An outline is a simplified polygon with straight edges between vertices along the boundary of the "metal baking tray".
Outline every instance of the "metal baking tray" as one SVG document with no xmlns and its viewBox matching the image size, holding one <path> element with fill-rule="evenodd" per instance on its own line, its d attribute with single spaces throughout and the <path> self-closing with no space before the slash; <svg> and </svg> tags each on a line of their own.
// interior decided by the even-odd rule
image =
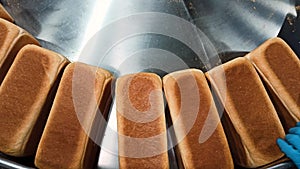
<svg viewBox="0 0 300 169">
<path fill-rule="evenodd" d="M 213 0 L 206 1 L 192 0 L 116 0 L 62 0 L 58 1 L 46 0 L 0 0 L 3 5 L 15 19 L 15 23 L 30 32 L 41 42 L 42 46 L 62 54 L 72 61 L 79 61 L 104 68 L 113 72 L 116 77 L 126 74 L 143 71 L 154 72 L 162 76 L 167 73 L 188 68 L 198 68 L 204 71 L 242 54 L 241 52 L 251 51 L 268 38 L 277 36 L 287 14 L 296 15 L 295 2 L 291 0 Z M 115 100 L 113 100 L 104 138 L 98 143 L 101 147 L 97 168 L 118 168 L 118 153 Z M 0 154 L 0 168 L 27 168 L 34 167 L 32 157 L 26 158 L 13 158 Z M 174 151 L 171 147 L 169 151 L 170 163 L 171 168 L 178 168 Z M 294 167 L 291 162 L 284 162 L 268 168 L 286 169 Z M 173 144 L 168 133 L 170 148 Z"/>
</svg>

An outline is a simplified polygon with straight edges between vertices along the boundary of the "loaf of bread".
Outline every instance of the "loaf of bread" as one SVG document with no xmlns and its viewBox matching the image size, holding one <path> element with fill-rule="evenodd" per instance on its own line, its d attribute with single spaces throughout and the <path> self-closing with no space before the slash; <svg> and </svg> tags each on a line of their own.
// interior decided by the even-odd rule
<svg viewBox="0 0 300 169">
<path fill-rule="evenodd" d="M 282 152 L 281 152 L 276 144 L 276 139 L 280 137 L 284 137 L 284 131 L 275 109 L 255 69 L 248 59 L 243 57 L 241 58 L 237 58 L 213 69 L 206 73 L 207 76 L 225 109 L 223 125 L 236 164 L 248 168 L 253 168 L 268 164 L 277 160 L 284 156 Z"/>
<path fill-rule="evenodd" d="M 8 21 L 13 22 L 14 22 L 14 20 L 10 15 L 0 3 L 0 18 L 2 18 Z"/>
<path fill-rule="evenodd" d="M 38 168 L 49 169 L 59 168 L 64 169 L 70 168 L 77 169 L 89 169 L 94 167 L 100 148 L 95 143 L 90 136 L 91 132 L 98 127 L 105 124 L 104 121 L 100 121 L 96 120 L 97 115 L 104 116 L 108 109 L 111 99 L 110 91 L 112 76 L 109 72 L 103 69 L 87 65 L 79 62 L 75 62 L 68 65 L 65 70 L 58 88 L 52 108 L 40 142 L 38 148 L 35 159 L 35 164 Z M 97 130 L 97 134 L 101 135 Z"/>
<path fill-rule="evenodd" d="M 270 95 L 275 106 L 286 131 L 290 128 L 295 126 L 296 122 L 300 122 L 300 60 L 292 50 L 282 39 L 278 38 L 274 38 L 267 41 L 246 56 L 248 57 L 255 66 L 265 83 L 268 89 L 269 89 Z"/>
<path fill-rule="evenodd" d="M 179 153 L 181 157 L 184 168 L 192 169 L 193 168 L 205 168 L 210 169 L 214 168 L 233 169 L 234 167 L 230 151 L 224 131 L 211 93 L 204 74 L 199 70 L 191 69 L 176 72 L 166 75 L 163 79 L 164 89 L 170 112 L 176 137 L 177 137 L 178 147 Z"/>
<path fill-rule="evenodd" d="M 60 75 L 61 70 L 65 67 L 68 62 L 63 56 L 34 45 L 27 45 L 21 49 L 10 69 L 0 88 L 0 151 L 11 156 L 24 156 L 33 155 L 35 152 L 44 126 L 51 107 L 49 101 L 54 96 L 56 80 Z"/>
<path fill-rule="evenodd" d="M 22 29 L 12 23 L 0 18 L 0 85 L 3 80 L 15 57 L 20 49 L 27 44 L 32 44 L 39 45 L 39 42 L 32 37 L 32 36 Z"/>
<path fill-rule="evenodd" d="M 164 169 L 169 168 L 167 149 L 167 138 L 163 96 L 162 91 L 162 85 L 160 77 L 151 73 L 139 73 L 137 74 L 126 75 L 117 79 L 116 86 L 116 100 L 117 118 L 118 134 L 119 156 L 119 164 L 121 169 L 132 168 L 147 168 Z"/>
</svg>

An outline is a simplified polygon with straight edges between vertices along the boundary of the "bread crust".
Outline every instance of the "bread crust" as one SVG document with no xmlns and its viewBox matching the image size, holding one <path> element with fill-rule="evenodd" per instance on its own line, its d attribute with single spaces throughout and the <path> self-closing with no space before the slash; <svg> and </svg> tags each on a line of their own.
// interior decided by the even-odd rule
<svg viewBox="0 0 300 169">
<path fill-rule="evenodd" d="M 119 164 L 121 169 L 130 168 L 169 168 L 167 149 L 166 122 L 165 121 L 161 79 L 157 75 L 150 73 L 140 73 L 123 76 L 117 79 L 116 88 L 116 93 L 118 132 L 119 136 L 118 140 L 119 150 Z"/>
<path fill-rule="evenodd" d="M 110 84 L 113 78 L 109 72 L 103 69 L 77 62 L 68 65 L 63 74 L 51 111 L 39 145 L 35 159 L 35 165 L 39 168 L 47 169 L 48 168 L 67 168 L 86 169 L 91 168 L 94 166 L 99 148 L 89 136 L 94 127 L 94 124 L 101 125 L 105 125 L 103 122 L 100 124 L 94 120 L 98 113 L 103 113 L 104 109 L 100 105 L 104 104 L 105 105 L 110 104 L 111 98 L 107 98 L 105 95 L 105 91 L 110 89 Z M 96 111 L 100 107 L 100 111 Z"/>
<path fill-rule="evenodd" d="M 33 44 L 38 46 L 40 45 L 38 41 L 31 35 L 27 32 L 21 28 L 1 18 L 0 19 L 0 70 L 0 85 L 3 80 L 7 72 L 15 58 L 17 54 L 21 48 L 28 44 Z"/>
<path fill-rule="evenodd" d="M 1 126 L 0 131 L 0 151 L 13 156 L 24 156 L 33 155 L 37 147 L 38 141 L 45 123 L 45 118 L 48 114 L 50 110 L 45 110 L 43 109 L 46 104 L 46 101 L 61 71 L 68 62 L 64 57 L 51 51 L 39 47 L 34 45 L 26 45 L 19 53 L 9 71 L 0 88 L 0 122 Z M 42 124 L 36 126 L 37 122 Z"/>
<path fill-rule="evenodd" d="M 284 137 L 284 131 L 275 109 L 255 69 L 247 59 L 243 57 L 244 58 L 238 58 L 215 68 L 206 73 L 207 76 L 225 109 L 224 118 L 224 127 L 233 156 L 233 158 L 238 165 L 249 168 L 253 168 L 265 165 L 281 158 L 283 154 L 276 144 L 276 139 L 280 137 Z M 226 80 L 226 83 L 222 83 L 222 81 Z"/>
<path fill-rule="evenodd" d="M 164 89 L 167 100 L 169 106 L 170 112 L 178 143 L 178 150 L 183 163 L 183 167 L 191 169 L 194 168 L 208 168 L 206 169 L 216 168 L 233 169 L 234 167 L 228 143 L 222 126 L 218 114 L 212 95 L 204 75 L 200 70 L 192 69 L 175 72 L 167 75 L 163 78 Z M 181 140 L 179 140 L 178 135 Z"/>
<path fill-rule="evenodd" d="M 273 102 L 277 109 L 286 131 L 300 121 L 300 60 L 292 50 L 282 39 L 278 38 L 274 38 L 267 41 L 246 56 L 254 65 L 271 93 L 271 97 Z"/>
<path fill-rule="evenodd" d="M 11 16 L 0 3 L 0 18 L 2 18 L 8 21 L 13 22 L 14 22 L 14 20 Z"/>
</svg>

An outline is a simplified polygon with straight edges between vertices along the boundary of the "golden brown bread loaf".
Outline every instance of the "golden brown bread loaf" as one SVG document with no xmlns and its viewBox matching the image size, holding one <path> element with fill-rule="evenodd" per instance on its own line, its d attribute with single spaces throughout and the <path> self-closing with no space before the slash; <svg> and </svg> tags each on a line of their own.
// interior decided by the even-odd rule
<svg viewBox="0 0 300 169">
<path fill-rule="evenodd" d="M 27 44 L 32 44 L 39 45 L 39 42 L 32 37 L 32 36 L 22 29 L 12 23 L 0 18 L 0 85 L 3 80 L 5 76 L 15 57 L 20 49 Z"/>
<path fill-rule="evenodd" d="M 35 152 L 50 109 L 49 103 L 46 102 L 51 98 L 57 78 L 58 78 L 61 71 L 68 62 L 63 56 L 34 45 L 28 45 L 21 49 L 10 69 L 0 88 L 0 151 L 11 156 L 22 156 L 33 155 Z"/>
<path fill-rule="evenodd" d="M 110 104 L 111 99 L 110 94 L 110 84 L 112 80 L 112 75 L 107 71 L 103 69 L 76 62 L 68 65 L 63 74 L 51 111 L 36 153 L 35 164 L 38 168 L 45 169 L 51 169 L 58 168 L 62 169 L 66 168 L 81 169 L 88 169 L 93 167 L 99 151 L 99 146 L 97 146 L 89 136 L 96 125 L 104 125 L 104 123 L 95 120 L 96 116 L 107 111 L 107 105 Z M 97 111 L 99 107 L 100 111 Z"/>
<path fill-rule="evenodd" d="M 169 168 L 167 149 L 167 139 L 165 118 L 161 79 L 157 75 L 150 73 L 139 73 L 124 76 L 117 79 L 116 88 L 117 123 L 119 136 L 118 140 L 119 150 L 119 164 L 121 169 L 132 168 L 153 168 L 158 169 Z"/>
<path fill-rule="evenodd" d="M 224 119 L 224 129 L 228 137 L 227 137 L 233 156 L 233 158 L 238 165 L 249 168 L 258 167 L 270 163 L 284 156 L 282 152 L 281 152 L 276 144 L 276 139 L 280 137 L 284 137 L 284 131 L 273 105 L 255 69 L 252 65 L 249 60 L 243 57 L 244 58 L 237 58 L 229 62 L 215 68 L 206 73 L 207 76 L 225 108 Z"/>
<path fill-rule="evenodd" d="M 292 50 L 282 39 L 278 38 L 274 38 L 267 41 L 246 56 L 248 57 L 255 66 L 265 83 L 271 93 L 271 97 L 276 108 L 277 108 L 280 119 L 281 119 L 286 131 L 290 128 L 295 126 L 296 122 L 300 122 L 300 60 Z"/>
<path fill-rule="evenodd" d="M 199 70 L 191 69 L 176 72 L 166 75 L 163 79 L 164 89 L 171 115 L 176 136 L 179 142 L 178 147 L 179 153 L 181 157 L 184 168 L 192 169 L 197 168 L 210 169 L 214 168 L 233 169 L 234 167 L 227 140 L 212 96 L 204 74 Z"/>
<path fill-rule="evenodd" d="M 14 22 L 14 20 L 5 9 L 0 3 L 0 18 L 2 18 L 8 21 L 13 22 Z"/>
</svg>

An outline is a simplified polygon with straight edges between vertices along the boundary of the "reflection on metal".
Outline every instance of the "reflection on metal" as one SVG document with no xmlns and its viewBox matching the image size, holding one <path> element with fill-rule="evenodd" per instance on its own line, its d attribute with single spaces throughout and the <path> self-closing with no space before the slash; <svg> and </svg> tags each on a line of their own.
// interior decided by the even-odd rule
<svg viewBox="0 0 300 169">
<path fill-rule="evenodd" d="M 0 168 L 16 169 L 33 169 L 32 167 L 28 167 L 17 163 L 11 160 L 9 160 L 4 156 L 2 156 L 1 152 L 0 154 Z"/>
<path fill-rule="evenodd" d="M 194 22 L 210 39 L 217 48 L 219 52 L 236 51 L 251 51 L 267 39 L 277 36 L 283 23 L 287 13 L 296 15 L 295 7 L 294 6 L 295 2 L 292 0 L 211 0 L 207 1 L 191 0 L 186 0 L 186 4 L 190 12 Z"/>
<path fill-rule="evenodd" d="M 44 47 L 59 52 L 72 61 L 82 61 L 86 63 L 103 67 L 113 72 L 118 76 L 124 74 L 143 71 L 148 71 L 163 75 L 169 72 L 190 67 L 199 68 L 205 71 L 220 63 L 219 59 L 214 57 L 220 52 L 250 51 L 268 38 L 277 36 L 281 26 L 287 13 L 295 14 L 294 2 L 290 0 L 209 0 L 202 1 L 198 0 L 154 0 L 63 0 L 57 1 L 49 0 L 0 0 L 0 1 L 15 19 L 16 24 L 26 29 L 38 39 Z M 116 112 L 115 105 L 113 103 L 107 129 L 103 142 L 98 164 L 98 168 L 118 168 Z M 176 24 L 160 22 L 167 15 L 172 15 L 171 20 L 175 16 L 184 20 Z M 143 30 L 150 30 L 141 34 L 134 34 L 118 39 L 120 35 L 132 28 L 137 28 L 139 33 Z M 174 150 L 169 151 L 171 168 L 178 168 L 175 159 Z M 149 20 L 136 21 L 134 16 L 142 16 L 147 13 L 153 17 Z M 178 38 L 167 34 L 175 30 L 179 32 Z M 161 26 L 165 33 L 160 33 L 152 31 Z M 117 41 L 103 50 L 100 48 L 110 43 L 114 40 Z M 181 23 L 191 22 L 191 26 L 182 26 Z M 164 13 L 159 17 L 154 17 L 153 14 Z M 118 24 L 111 29 L 105 30 L 114 24 Z M 195 51 L 192 46 L 200 46 Z M 184 42 L 187 37 L 191 42 Z M 132 23 L 132 25 L 124 25 L 124 23 Z M 192 23 L 196 25 L 193 29 Z"/>
<path fill-rule="evenodd" d="M 293 0 L 211 0 L 207 1 L 191 0 L 186 0 L 185 4 L 180 0 L 160 0 L 156 1 L 146 0 L 142 1 L 136 0 L 125 1 L 117 0 L 103 0 L 99 1 L 87 0 L 83 2 L 79 0 L 63 0 L 59 1 L 45 0 L 41 1 L 37 0 L 32 1 L 18 0 L 0 0 L 14 17 L 17 24 L 23 27 L 39 39 L 44 46 L 61 53 L 75 61 L 86 41 L 94 34 L 105 25 L 123 17 L 143 12 L 161 12 L 175 15 L 194 22 L 210 39 L 220 52 L 229 51 L 247 51 L 251 50 L 268 38 L 277 36 L 281 26 L 287 13 L 296 14 Z M 150 43 L 147 40 L 143 43 Z"/>
</svg>

